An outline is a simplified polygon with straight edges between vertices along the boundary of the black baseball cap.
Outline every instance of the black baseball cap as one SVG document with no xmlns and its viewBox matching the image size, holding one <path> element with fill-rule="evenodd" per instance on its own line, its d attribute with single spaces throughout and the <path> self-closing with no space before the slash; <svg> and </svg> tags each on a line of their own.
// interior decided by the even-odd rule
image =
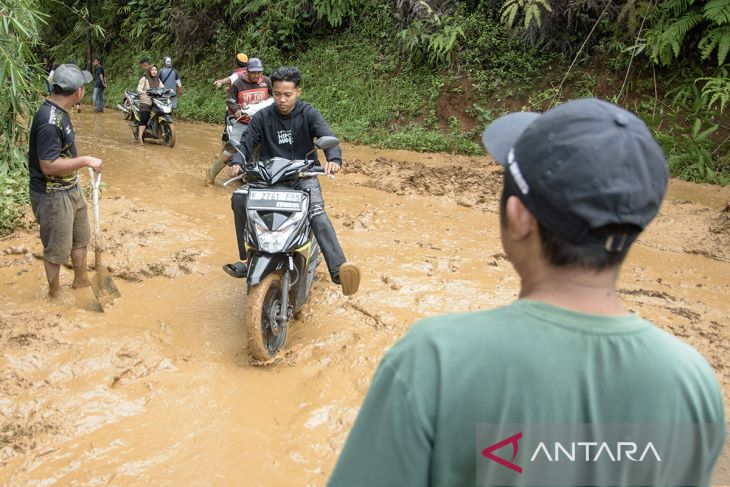
<svg viewBox="0 0 730 487">
<path fill-rule="evenodd" d="M 513 113 L 502 116 L 486 127 L 482 138 L 485 148 L 505 169 L 505 181 L 540 223 L 555 234 L 572 243 L 584 246 L 600 246 L 609 251 L 621 251 L 627 248 L 657 214 L 668 185 L 668 168 L 665 156 L 644 122 L 633 114 L 613 104 L 593 98 L 587 98 L 566 102 L 541 114 L 528 112 Z M 619 232 L 605 232 L 606 228 L 622 228 Z"/>
<path fill-rule="evenodd" d="M 248 61 L 247 66 L 247 70 L 250 72 L 263 72 L 264 70 L 263 64 L 259 58 L 250 58 Z"/>
</svg>

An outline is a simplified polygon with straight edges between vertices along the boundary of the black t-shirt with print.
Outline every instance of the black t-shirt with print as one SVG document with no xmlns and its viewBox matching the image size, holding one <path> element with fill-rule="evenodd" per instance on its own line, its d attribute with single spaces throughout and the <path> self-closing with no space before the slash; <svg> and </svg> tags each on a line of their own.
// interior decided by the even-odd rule
<svg viewBox="0 0 730 487">
<path fill-rule="evenodd" d="M 74 171 L 61 175 L 47 176 L 42 173 L 39 160 L 53 161 L 59 158 L 77 158 L 74 129 L 68 113 L 62 108 L 51 101 L 47 99 L 40 107 L 33 120 L 30 133 L 29 152 L 29 172 L 30 176 L 29 189 L 37 193 L 45 193 L 49 191 L 68 189 L 76 185 L 78 178 L 78 171 Z"/>
</svg>

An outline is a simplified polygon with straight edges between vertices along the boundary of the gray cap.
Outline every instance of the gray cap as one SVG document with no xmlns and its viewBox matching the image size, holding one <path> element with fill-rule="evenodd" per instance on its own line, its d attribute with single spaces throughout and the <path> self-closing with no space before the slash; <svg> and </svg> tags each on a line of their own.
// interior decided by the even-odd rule
<svg viewBox="0 0 730 487">
<path fill-rule="evenodd" d="M 81 70 L 76 64 L 64 64 L 57 67 L 54 71 L 52 83 L 53 85 L 58 87 L 61 91 L 74 91 L 86 84 L 91 82 L 93 78 L 90 72 Z"/>
<path fill-rule="evenodd" d="M 572 243 L 589 246 L 601 246 L 612 252 L 625 249 L 657 214 L 668 184 L 668 166 L 662 151 L 644 122 L 633 114 L 615 105 L 592 98 L 566 102 L 542 114 L 530 113 L 514 113 L 502 116 L 487 127 L 483 135 L 484 148 L 505 168 L 505 184 L 509 185 L 541 224 Z M 634 230 L 618 235 L 609 235 L 599 230 L 613 225 L 627 226 Z"/>
<path fill-rule="evenodd" d="M 264 70 L 263 64 L 259 58 L 250 58 L 247 65 L 247 70 L 250 72 L 263 72 Z"/>
</svg>

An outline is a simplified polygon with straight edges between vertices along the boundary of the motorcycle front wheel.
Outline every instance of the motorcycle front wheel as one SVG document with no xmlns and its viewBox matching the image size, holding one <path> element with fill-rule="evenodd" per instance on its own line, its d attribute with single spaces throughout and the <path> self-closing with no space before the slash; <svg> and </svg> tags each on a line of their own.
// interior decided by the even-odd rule
<svg viewBox="0 0 730 487">
<path fill-rule="evenodd" d="M 244 318 L 244 325 L 247 337 L 249 353 L 255 360 L 266 361 L 274 357 L 286 342 L 287 326 L 281 326 L 276 320 L 281 308 L 282 288 L 282 280 L 280 272 L 275 272 L 265 277 L 261 282 L 249 290 L 246 303 Z"/>
<path fill-rule="evenodd" d="M 175 147 L 176 139 L 174 124 L 170 123 L 164 123 L 162 127 L 163 129 L 163 142 L 171 148 Z"/>
</svg>

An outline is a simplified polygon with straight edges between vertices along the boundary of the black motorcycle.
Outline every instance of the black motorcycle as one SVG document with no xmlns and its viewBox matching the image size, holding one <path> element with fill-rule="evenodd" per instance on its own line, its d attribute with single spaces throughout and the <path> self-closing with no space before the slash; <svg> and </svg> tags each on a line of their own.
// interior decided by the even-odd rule
<svg viewBox="0 0 730 487">
<path fill-rule="evenodd" d="M 281 158 L 245 163 L 243 174 L 228 181 L 224 185 L 238 179 L 244 179 L 247 183 L 237 190 L 246 194 L 247 227 L 244 238 L 248 264 L 247 293 L 244 321 L 250 355 L 256 360 L 265 361 L 272 359 L 285 344 L 289 320 L 305 303 L 310 293 L 320 258 L 320 249 L 309 222 L 309 196 L 307 192 L 293 189 L 289 186 L 302 177 L 315 177 L 324 173 L 307 154 L 304 160 L 290 160 Z M 333 148 L 339 141 L 334 137 L 320 137 L 314 145 L 321 149 Z M 232 144 L 238 151 L 239 143 L 234 140 Z"/>
<path fill-rule="evenodd" d="M 154 88 L 146 91 L 152 100 L 150 118 L 143 134 L 143 140 L 154 140 L 173 148 L 176 142 L 175 129 L 172 117 L 172 98 L 175 94 L 174 90 L 166 88 Z M 138 140 L 138 129 L 140 118 L 139 110 L 140 106 L 139 94 L 125 88 L 124 101 L 116 107 L 122 112 L 129 121 L 129 125 L 134 139 Z"/>
</svg>

